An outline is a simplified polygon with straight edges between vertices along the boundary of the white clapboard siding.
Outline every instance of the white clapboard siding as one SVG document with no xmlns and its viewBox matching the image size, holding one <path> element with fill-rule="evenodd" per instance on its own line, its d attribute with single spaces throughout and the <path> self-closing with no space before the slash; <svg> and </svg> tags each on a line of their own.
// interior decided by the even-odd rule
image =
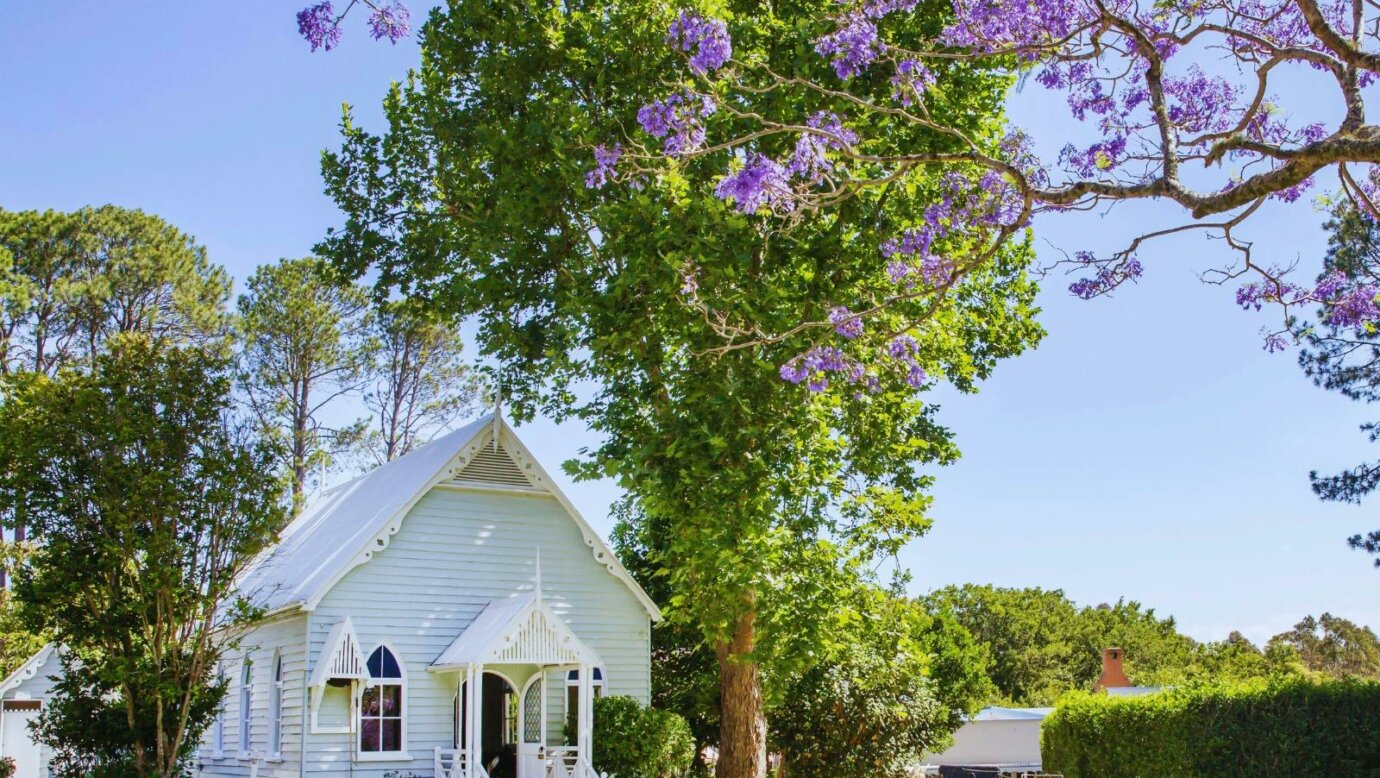
<svg viewBox="0 0 1380 778">
<path fill-rule="evenodd" d="M 219 759 L 213 751 L 214 724 L 206 732 L 198 752 L 199 773 L 206 776 L 244 776 L 249 774 L 251 763 L 241 758 L 240 707 L 240 667 L 246 654 L 252 659 L 253 696 L 250 748 L 265 758 L 259 764 L 258 775 L 264 778 L 286 778 L 300 775 L 305 683 L 308 670 L 304 648 L 307 620 L 306 614 L 266 622 L 239 641 L 238 649 L 227 656 L 223 669 L 229 681 L 224 711 L 224 749 Z M 276 759 L 269 755 L 274 657 L 279 652 L 283 655 L 284 669 L 282 752 Z"/>
<path fill-rule="evenodd" d="M 404 664 L 407 679 L 406 738 L 411 762 L 357 762 L 352 775 L 378 778 L 390 771 L 431 774 L 433 748 L 451 745 L 454 696 L 459 673 L 431 673 L 425 669 L 478 614 L 490 600 L 533 590 L 540 548 L 543 598 L 580 638 L 603 658 L 608 693 L 631 695 L 647 703 L 650 696 L 650 616 L 625 584 L 596 561 L 579 528 L 556 499 L 544 493 L 471 489 L 445 484 L 434 488 L 412 508 L 395 537 L 366 564 L 353 569 L 325 595 L 312 616 L 311 656 L 318 656 L 332 625 L 349 615 L 365 657 L 386 640 Z M 330 773 L 350 768 L 352 735 L 313 733 L 308 737 L 307 772 Z M 559 741 L 564 681 L 554 673 L 549 691 L 549 736 Z M 514 676 L 512 666 L 502 668 L 520 692 L 528 677 Z"/>
</svg>

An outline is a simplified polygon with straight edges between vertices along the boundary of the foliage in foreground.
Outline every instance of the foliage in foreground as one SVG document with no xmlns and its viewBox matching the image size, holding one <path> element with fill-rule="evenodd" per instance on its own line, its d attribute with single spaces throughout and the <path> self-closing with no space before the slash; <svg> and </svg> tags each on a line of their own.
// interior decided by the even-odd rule
<svg viewBox="0 0 1380 778">
<path fill-rule="evenodd" d="M 598 697 L 594 702 L 594 730 L 599 733 L 599 744 L 594 753 L 593 765 L 598 772 L 614 778 L 679 778 L 687 773 L 694 756 L 695 743 L 686 721 L 675 713 L 643 706 L 630 696 Z"/>
<path fill-rule="evenodd" d="M 270 541 L 285 518 L 269 449 L 243 438 L 229 422 L 231 379 L 225 359 L 198 348 L 180 349 L 141 337 L 122 337 L 94 360 L 90 373 L 63 372 L 54 380 L 31 374 L 10 377 L 0 409 L 0 516 L 25 519 L 39 542 L 16 577 L 15 595 L 24 604 L 20 613 L 33 634 L 50 634 L 62 647 L 62 678 L 39 721 L 38 735 L 53 752 L 53 774 L 60 776 L 179 776 L 202 731 L 212 720 L 224 689 L 214 669 L 235 635 L 228 623 L 252 619 L 255 609 L 231 589 L 235 576 Z"/>
<path fill-rule="evenodd" d="M 1201 776 L 1334 776 L 1341 778 L 1376 774 L 1380 769 L 1380 683 L 1359 680 L 1312 682 L 1300 678 L 1270 681 L 1260 680 L 1231 685 L 1184 687 L 1142 697 L 1122 698 L 1085 693 L 1066 696 L 1042 726 L 1042 755 L 1045 769 L 1072 778 L 1197 778 Z"/>
</svg>

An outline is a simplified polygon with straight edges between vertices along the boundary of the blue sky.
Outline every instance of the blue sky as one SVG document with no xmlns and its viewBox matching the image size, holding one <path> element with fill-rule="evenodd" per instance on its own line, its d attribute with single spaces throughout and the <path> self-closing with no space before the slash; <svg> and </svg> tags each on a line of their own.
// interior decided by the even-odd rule
<svg viewBox="0 0 1380 778">
<path fill-rule="evenodd" d="M 1062 588 L 1082 604 L 1134 598 L 1178 619 L 1183 629 L 1199 638 L 1216 640 L 1235 628 L 1260 641 L 1307 614 L 1328 611 L 1380 626 L 1379 571 L 1342 543 L 1345 535 L 1380 525 L 1380 503 L 1361 507 L 1320 504 L 1308 490 L 1308 470 L 1331 471 L 1380 454 L 1357 431 L 1366 409 L 1310 386 L 1289 354 L 1263 353 L 1258 329 L 1272 320 L 1236 309 L 1231 289 L 1203 285 L 1197 274 L 1229 260 L 1218 243 L 1187 236 L 1154 244 L 1142 254 L 1146 279 L 1109 300 L 1082 302 L 1067 295 L 1064 279 L 1050 278 L 1041 299 L 1049 338 L 1035 351 L 1004 364 L 977 397 L 936 394 L 965 454 L 961 462 L 939 473 L 935 529 L 900 558 L 915 574 L 914 590 L 967 581 Z M 10 0 L 0 12 L 0 96 L 0 208 L 68 209 L 110 202 L 156 213 L 193 235 L 239 280 L 264 261 L 305 254 L 338 217 L 318 178 L 319 152 L 334 145 L 341 103 L 353 103 L 365 125 L 377 127 L 378 99 L 416 60 L 415 44 L 374 44 L 357 18 L 337 51 L 313 55 L 295 33 L 295 0 L 117 3 Z M 1171 224 L 1172 210 L 1143 205 L 1039 221 L 1040 254 L 1049 261 L 1061 250 L 1114 248 L 1138 230 Z M 1313 274 L 1323 243 L 1320 213 L 1304 204 L 1262 212 L 1250 231 L 1259 253 Z M 1063 108 L 1034 86 L 1015 98 L 1011 114 L 1051 149 L 1072 131 L 1054 118 Z M 586 430 L 540 422 L 520 432 L 550 469 L 593 441 Z M 615 490 L 606 482 L 567 485 L 580 510 L 601 530 Z"/>
</svg>

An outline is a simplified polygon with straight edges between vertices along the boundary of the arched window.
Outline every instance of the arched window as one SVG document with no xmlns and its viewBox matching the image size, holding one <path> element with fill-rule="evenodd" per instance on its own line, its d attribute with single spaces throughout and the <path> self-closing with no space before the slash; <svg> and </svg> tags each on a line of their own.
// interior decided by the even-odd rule
<svg viewBox="0 0 1380 778">
<path fill-rule="evenodd" d="M 405 751 L 404 728 L 405 680 L 401 665 L 392 651 L 388 647 L 380 645 L 370 656 L 366 664 L 370 679 L 361 697 L 360 714 L 360 753 L 394 753 Z"/>
<path fill-rule="evenodd" d="M 566 688 L 566 720 L 565 733 L 568 741 L 567 745 L 572 745 L 578 741 L 579 699 L 579 670 L 571 670 L 567 673 Z M 604 676 L 601 668 L 595 667 L 593 670 L 591 683 L 594 700 L 602 697 L 604 693 Z"/>
<path fill-rule="evenodd" d="M 252 743 L 253 682 L 253 661 L 247 657 L 242 661 L 240 681 L 239 718 L 239 749 L 242 756 L 247 756 L 251 753 Z"/>
<path fill-rule="evenodd" d="M 271 691 L 270 716 L 270 753 L 274 756 L 281 756 L 282 746 L 283 706 L 284 692 L 284 659 L 279 651 L 275 654 L 273 668 L 273 683 Z"/>
</svg>

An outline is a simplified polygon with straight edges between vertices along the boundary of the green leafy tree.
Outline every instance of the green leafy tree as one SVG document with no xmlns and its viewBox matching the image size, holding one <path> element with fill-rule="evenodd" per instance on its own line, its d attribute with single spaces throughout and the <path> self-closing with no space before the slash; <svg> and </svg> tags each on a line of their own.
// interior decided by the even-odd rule
<svg viewBox="0 0 1380 778">
<path fill-rule="evenodd" d="M 212 344 L 223 340 L 229 321 L 225 307 L 231 287 L 225 270 L 209 262 L 205 248 L 159 217 L 110 205 L 72 212 L 0 211 L 0 251 L 9 259 L 0 261 L 0 373 L 27 370 L 50 375 L 66 366 L 89 363 L 114 335 L 138 332 L 183 343 Z"/>
<path fill-rule="evenodd" d="M 236 634 L 235 626 L 257 615 L 251 603 L 232 589 L 235 576 L 272 540 L 284 517 L 268 448 L 244 438 L 228 419 L 232 406 L 231 374 L 222 357 L 198 348 L 181 349 L 139 336 L 120 336 L 117 347 L 96 357 L 89 372 L 63 371 L 55 380 L 27 373 L 10 377 L 0 415 L 0 510 L 24 509 L 39 542 L 18 573 L 14 591 L 30 633 L 51 635 L 62 647 L 63 678 L 41 717 L 37 733 L 54 754 L 54 773 L 63 776 L 180 776 L 201 733 L 213 718 L 223 691 L 214 669 Z"/>
<path fill-rule="evenodd" d="M 20 603 L 15 600 L 12 592 L 5 590 L 0 592 L 0 677 L 6 677 L 15 671 L 49 641 L 48 635 L 32 633 L 25 625 L 24 620 L 19 613 Z"/>
<path fill-rule="evenodd" d="M 1013 589 L 971 584 L 942 588 L 921 599 L 928 609 L 949 614 L 966 628 L 991 657 L 990 677 L 998 693 L 991 701 L 1022 705 L 1050 705 L 1065 691 L 1091 688 L 1101 673 L 1100 649 L 1115 646 L 1126 650 L 1128 673 L 1134 681 L 1148 684 L 1175 681 L 1194 660 L 1196 642 L 1178 632 L 1173 618 L 1162 619 L 1138 603 L 1122 600 L 1113 605 L 1080 608 L 1059 590 Z"/>
<path fill-rule="evenodd" d="M 602 440 L 573 471 L 580 476 L 611 476 L 667 534 L 651 560 L 670 581 L 669 617 L 698 631 L 712 650 L 719 677 L 720 776 L 757 778 L 766 772 L 766 705 L 781 689 L 770 681 L 817 662 L 850 616 L 844 598 L 884 558 L 928 529 L 930 474 L 918 468 L 953 461 L 958 451 L 922 391 L 941 379 L 969 392 L 1000 360 L 1036 342 L 1029 246 L 1020 240 L 938 297 L 898 301 L 863 329 L 840 305 L 868 297 L 886 271 L 859 232 L 872 223 L 903 224 L 940 196 L 936 178 L 917 167 L 828 215 L 802 209 L 788 231 L 749 220 L 708 191 L 720 175 L 708 166 L 690 165 L 632 188 L 593 190 L 579 150 L 608 136 L 640 106 L 644 89 L 674 62 L 664 34 L 676 13 L 669 3 L 589 0 L 560 4 L 459 0 L 432 14 L 421 32 L 422 64 L 384 100 L 390 129 L 380 138 L 345 120 L 343 149 L 325 157 L 326 185 L 347 219 L 318 249 L 350 275 L 372 274 L 381 297 L 400 292 L 441 315 L 478 317 L 480 351 L 500 362 L 502 384 L 519 422 L 538 412 L 586 423 Z M 734 13 L 753 24 L 734 46 L 786 74 L 827 69 L 827 63 L 801 57 L 812 37 L 794 21 L 833 5 L 826 0 L 770 4 L 737 2 Z M 975 70 L 956 74 L 951 98 L 962 105 L 970 136 L 996 143 L 1004 81 Z M 849 340 L 813 358 L 858 367 L 858 384 L 815 393 L 780 378 L 809 368 L 790 360 L 812 345 L 836 342 L 831 330 L 796 325 L 830 317 Z M 698 300 L 728 301 L 775 338 L 740 337 Z M 929 130 L 882 117 L 878 148 L 933 141 Z M 947 4 L 935 2 L 903 27 L 917 46 L 942 26 Z M 895 349 L 895 369 L 865 369 L 859 353 Z M 804 115 L 841 107 L 837 98 L 817 93 L 798 106 Z M 935 250 L 963 257 L 971 247 L 958 235 Z M 739 105 L 746 112 L 778 101 L 770 90 Z"/>
<path fill-rule="evenodd" d="M 1306 616 L 1290 630 L 1271 637 L 1269 647 L 1288 647 L 1308 671 L 1338 679 L 1353 677 L 1380 680 L 1380 640 L 1370 628 L 1356 624 L 1348 620 L 1325 612 L 1319 617 Z"/>
<path fill-rule="evenodd" d="M 109 205 L 72 212 L 0 211 L 0 376 L 24 370 L 51 376 L 68 367 L 89 365 L 115 335 L 135 333 L 224 349 L 228 318 L 225 306 L 231 289 L 226 271 L 208 261 L 205 248 L 161 218 L 139 211 Z M 23 543 L 27 527 L 21 515 L 6 517 L 16 543 Z"/>
<path fill-rule="evenodd" d="M 385 302 L 372 319 L 373 359 L 367 370 L 363 400 L 372 414 L 373 425 L 364 441 L 374 465 L 390 461 L 406 453 L 458 419 L 475 411 L 483 401 L 479 376 L 464 357 L 462 339 L 457 328 L 433 318 L 406 301 Z"/>
<path fill-rule="evenodd" d="M 327 423 L 327 410 L 337 400 L 362 388 L 372 357 L 368 297 L 364 289 L 339 280 L 325 261 L 315 258 L 287 259 L 259 267 L 247 281 L 245 292 L 238 298 L 238 331 L 241 341 L 241 383 L 263 435 L 279 442 L 283 458 L 278 469 L 286 474 L 290 487 L 293 514 L 301 510 L 305 502 L 305 491 L 311 471 L 329 466 L 333 455 L 362 433 L 363 422 L 333 427 Z"/>
</svg>

